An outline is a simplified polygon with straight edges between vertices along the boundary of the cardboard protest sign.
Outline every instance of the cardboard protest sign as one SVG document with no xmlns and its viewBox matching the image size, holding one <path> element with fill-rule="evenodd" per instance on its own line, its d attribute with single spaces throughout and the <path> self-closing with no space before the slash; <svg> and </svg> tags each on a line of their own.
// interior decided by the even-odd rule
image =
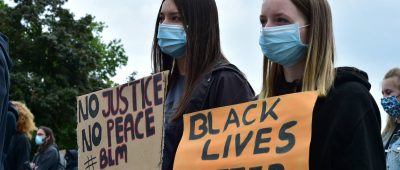
<svg viewBox="0 0 400 170">
<path fill-rule="evenodd" d="M 163 128 L 165 92 L 167 84 L 168 76 L 167 72 L 162 72 L 142 79 L 133 81 L 116 87 L 103 90 L 77 97 L 77 135 L 79 150 L 79 168 L 85 170 L 98 170 L 102 169 L 113 170 L 122 170 L 133 169 L 148 170 L 161 169 Z"/>
<path fill-rule="evenodd" d="M 312 114 L 313 110 L 318 94 L 315 92 L 304 92 L 302 93 L 290 94 L 247 103 L 202 111 L 184 115 L 184 129 L 183 136 L 179 145 L 174 164 L 174 170 L 205 170 L 274 170 L 308 170 L 309 150 L 311 138 Z"/>
</svg>

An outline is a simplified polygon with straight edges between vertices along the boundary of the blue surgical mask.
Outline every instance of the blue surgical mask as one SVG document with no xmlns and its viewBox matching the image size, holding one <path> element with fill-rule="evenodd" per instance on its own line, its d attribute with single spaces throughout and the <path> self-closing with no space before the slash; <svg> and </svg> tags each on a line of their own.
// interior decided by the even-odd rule
<svg viewBox="0 0 400 170">
<path fill-rule="evenodd" d="M 38 145 L 42 145 L 44 142 L 44 137 L 42 136 L 38 136 L 38 134 L 35 138 L 35 143 Z"/>
<path fill-rule="evenodd" d="M 158 38 L 158 45 L 162 52 L 172 57 L 177 59 L 181 58 L 184 54 L 186 50 L 186 33 L 183 27 L 183 26 L 178 25 L 174 25 L 160 24 L 159 26 L 157 40 Z"/>
<path fill-rule="evenodd" d="M 299 62 L 303 58 L 305 53 L 307 49 L 307 45 L 303 44 L 300 37 L 300 28 L 298 24 L 291 24 L 287 25 L 270 27 L 266 27 L 262 28 L 259 43 L 261 47 L 263 54 L 270 60 L 275 63 L 277 63 L 283 66 L 291 66 Z"/>
<path fill-rule="evenodd" d="M 383 108 L 388 115 L 393 118 L 397 118 L 400 117 L 400 103 L 396 96 L 390 96 L 388 97 L 384 97 L 381 99 L 381 103 Z"/>
</svg>

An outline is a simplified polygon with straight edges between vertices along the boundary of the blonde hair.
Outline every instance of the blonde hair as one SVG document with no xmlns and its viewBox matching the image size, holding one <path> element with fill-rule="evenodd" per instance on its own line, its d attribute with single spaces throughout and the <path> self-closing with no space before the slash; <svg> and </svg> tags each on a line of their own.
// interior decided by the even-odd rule
<svg viewBox="0 0 400 170">
<path fill-rule="evenodd" d="M 16 108 L 19 114 L 17 124 L 17 132 L 23 133 L 26 134 L 29 139 L 33 138 L 32 137 L 31 133 L 37 129 L 37 128 L 35 125 L 34 119 L 34 115 L 31 112 L 26 106 L 26 105 L 21 102 L 17 101 L 12 101 L 12 103 Z"/>
<path fill-rule="evenodd" d="M 396 127 L 396 118 L 388 117 L 386 125 L 382 133 L 383 141 L 387 142 L 392 134 Z M 384 77 L 384 80 L 394 77 L 396 78 L 397 76 L 397 82 L 396 86 L 400 91 L 400 68 L 393 68 L 386 73 Z"/>
<path fill-rule="evenodd" d="M 292 3 L 303 13 L 310 25 L 308 37 L 309 39 L 309 45 L 306 57 L 306 62 L 302 80 L 302 91 L 317 91 L 320 96 L 326 96 L 328 93 L 335 79 L 334 64 L 334 59 L 335 51 L 331 11 L 327 0 L 292 0 Z M 275 84 L 279 77 L 283 75 L 283 70 L 282 66 L 272 62 L 265 57 L 264 60 L 263 81 L 262 90 L 259 96 L 260 99 L 273 96 L 278 87 Z"/>
</svg>

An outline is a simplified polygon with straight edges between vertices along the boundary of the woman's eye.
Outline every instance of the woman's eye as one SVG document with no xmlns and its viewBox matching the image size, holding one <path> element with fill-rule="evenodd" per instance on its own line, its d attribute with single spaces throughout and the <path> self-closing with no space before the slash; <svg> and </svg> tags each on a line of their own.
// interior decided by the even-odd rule
<svg viewBox="0 0 400 170">
<path fill-rule="evenodd" d="M 171 20 L 176 21 L 181 21 L 181 17 L 177 16 L 175 16 L 171 18 L 173 19 Z"/>
<path fill-rule="evenodd" d="M 165 19 L 165 17 L 161 16 L 159 18 L 159 23 L 163 23 L 163 22 Z"/>
<path fill-rule="evenodd" d="M 264 19 L 260 19 L 260 24 L 261 22 L 262 27 L 265 27 L 266 23 L 266 20 Z"/>
<path fill-rule="evenodd" d="M 390 96 L 393 91 L 389 90 L 385 90 L 383 93 L 383 95 L 385 95 Z"/>
<path fill-rule="evenodd" d="M 281 18 L 277 18 L 276 21 L 279 25 L 289 24 L 289 21 L 287 19 Z"/>
</svg>

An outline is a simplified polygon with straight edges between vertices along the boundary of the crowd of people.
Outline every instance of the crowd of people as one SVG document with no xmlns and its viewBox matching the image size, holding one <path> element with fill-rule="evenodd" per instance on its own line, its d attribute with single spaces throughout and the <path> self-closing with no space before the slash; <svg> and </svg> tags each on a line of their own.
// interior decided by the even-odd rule
<svg viewBox="0 0 400 170">
<path fill-rule="evenodd" d="M 9 54 L 8 39 L 4 34 L 0 33 L 0 170 L 57 170 L 59 165 L 62 160 L 60 160 L 59 152 L 52 129 L 44 126 L 37 128 L 34 121 L 34 116 L 28 108 L 23 102 L 13 101 L 9 101 L 10 77 L 10 72 L 12 64 Z M 78 156 L 76 151 L 68 151 L 64 159 L 68 160 L 68 164 L 62 165 L 69 169 L 77 169 L 77 160 Z M 31 160 L 31 145 L 32 133 L 37 130 L 34 142 L 38 145 L 38 149 L 34 156 Z"/>
<path fill-rule="evenodd" d="M 8 106 L 6 132 L 5 141 L 3 151 L 3 164 L 5 170 L 59 170 L 59 166 L 60 166 L 67 170 L 77 170 L 77 161 L 78 155 L 76 150 L 67 150 L 64 156 L 60 156 L 59 150 L 57 145 L 55 142 L 54 132 L 48 127 L 42 126 L 37 128 L 34 121 L 34 116 L 30 110 L 24 103 L 17 101 L 11 101 Z M 33 140 L 38 147 L 37 152 L 35 152 L 33 157 L 31 160 L 31 145 L 32 135 L 36 130 L 36 135 Z"/>
<path fill-rule="evenodd" d="M 369 91 L 371 87 L 367 73 L 354 67 L 344 67 L 334 68 L 335 48 L 332 24 L 332 14 L 327 0 L 263 0 L 260 13 L 260 23 L 261 29 L 259 44 L 263 55 L 263 84 L 261 92 L 256 96 L 246 77 L 236 66 L 229 62 L 221 50 L 218 14 L 215 0 L 163 0 L 157 17 L 152 52 L 153 72 L 171 70 L 166 100 L 164 144 L 162 170 L 173 170 L 174 159 L 183 131 L 183 114 L 218 107 L 297 92 L 314 91 L 318 92 L 318 98 L 313 110 L 311 139 L 309 157 L 309 169 L 314 170 L 340 170 L 344 169 L 361 170 L 400 170 L 400 90 L 400 68 L 393 68 L 384 76 L 382 84 L 382 99 L 380 103 L 389 117 L 385 128 L 381 134 L 381 118 L 378 106 Z M 8 54 L 7 38 L 0 33 L 1 59 L 0 76 L 1 80 L 0 91 L 1 114 L 0 125 L 0 149 L 4 152 L 0 153 L 0 169 L 32 169 L 37 170 L 58 169 L 60 157 L 53 132 L 50 128 L 42 126 L 36 129 L 33 115 L 22 102 L 8 102 L 10 58 Z M 30 159 L 30 141 L 33 131 L 36 131 L 35 142 L 39 147 L 33 158 Z M 75 160 L 74 167 L 76 168 L 77 155 L 76 151 L 67 151 L 66 160 Z"/>
</svg>

